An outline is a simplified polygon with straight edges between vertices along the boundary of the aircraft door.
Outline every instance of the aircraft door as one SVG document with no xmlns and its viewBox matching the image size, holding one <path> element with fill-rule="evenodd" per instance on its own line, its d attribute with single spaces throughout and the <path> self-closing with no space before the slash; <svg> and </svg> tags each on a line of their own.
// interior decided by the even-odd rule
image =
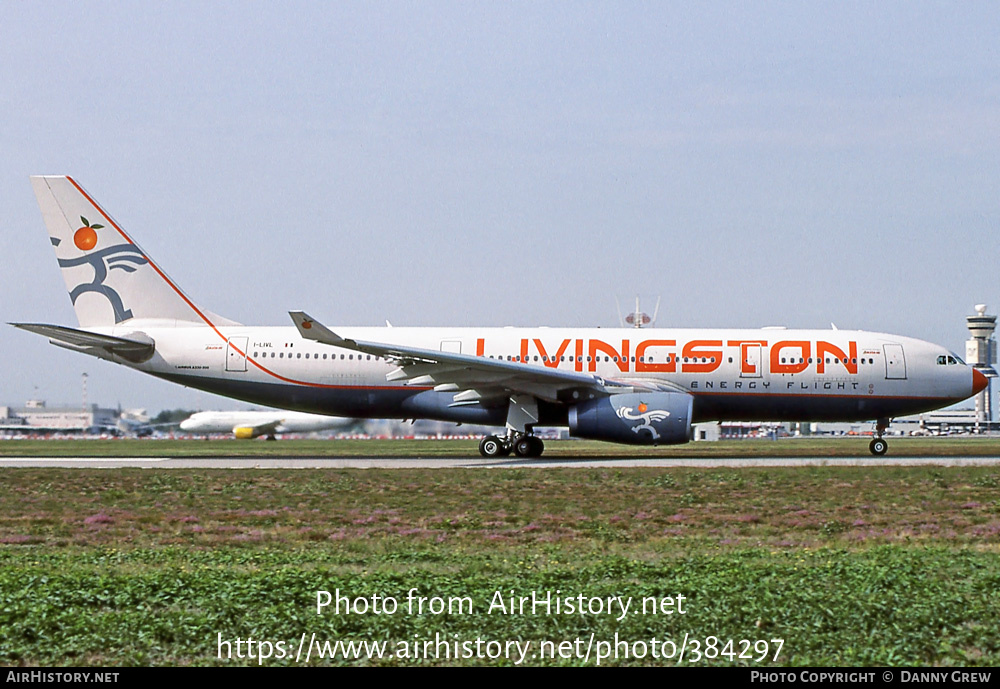
<svg viewBox="0 0 1000 689">
<path fill-rule="evenodd" d="M 228 340 L 226 358 L 226 371 L 235 372 L 247 372 L 247 358 L 246 354 L 248 341 L 248 337 L 233 337 Z"/>
<path fill-rule="evenodd" d="M 883 353 L 885 358 L 886 368 L 886 379 L 906 379 L 906 368 L 903 347 L 899 344 L 892 343 L 883 345 Z"/>
</svg>

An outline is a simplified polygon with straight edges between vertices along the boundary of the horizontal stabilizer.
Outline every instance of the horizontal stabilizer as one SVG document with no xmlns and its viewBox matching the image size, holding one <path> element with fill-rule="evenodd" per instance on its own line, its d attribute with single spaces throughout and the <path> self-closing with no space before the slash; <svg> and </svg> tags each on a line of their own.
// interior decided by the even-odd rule
<svg viewBox="0 0 1000 689">
<path fill-rule="evenodd" d="M 155 340 L 140 332 L 132 333 L 130 338 L 111 336 L 56 325 L 23 323 L 9 323 L 15 327 L 48 337 L 52 343 L 85 352 L 97 354 L 94 350 L 101 350 L 133 362 L 140 363 L 151 358 L 155 349 Z"/>
</svg>

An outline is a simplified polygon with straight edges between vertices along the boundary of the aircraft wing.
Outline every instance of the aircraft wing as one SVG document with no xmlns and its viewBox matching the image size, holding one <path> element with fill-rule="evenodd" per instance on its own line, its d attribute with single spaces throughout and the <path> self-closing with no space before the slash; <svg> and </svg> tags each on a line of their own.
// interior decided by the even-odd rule
<svg viewBox="0 0 1000 689">
<path fill-rule="evenodd" d="M 388 381 L 401 381 L 406 384 L 432 386 L 437 391 L 455 393 L 452 405 L 472 404 L 523 394 L 549 401 L 571 401 L 574 393 L 607 395 L 647 388 L 642 385 L 605 379 L 594 374 L 564 370 L 459 353 L 431 350 L 403 345 L 371 342 L 342 338 L 302 311 L 293 311 L 288 313 L 303 338 L 329 345 L 379 356 L 395 363 L 400 367 L 386 375 Z"/>
<path fill-rule="evenodd" d="M 271 434 L 282 431 L 281 425 L 282 423 L 281 419 L 276 418 L 273 421 L 255 424 L 236 424 L 232 430 L 233 434 L 238 438 L 253 438 L 260 435 Z"/>
<path fill-rule="evenodd" d="M 126 338 L 106 335 L 55 325 L 23 323 L 10 323 L 12 326 L 48 337 L 52 344 L 91 354 L 107 353 L 117 355 L 132 362 L 143 362 L 152 357 L 156 343 L 144 333 L 132 333 L 132 338 Z"/>
</svg>

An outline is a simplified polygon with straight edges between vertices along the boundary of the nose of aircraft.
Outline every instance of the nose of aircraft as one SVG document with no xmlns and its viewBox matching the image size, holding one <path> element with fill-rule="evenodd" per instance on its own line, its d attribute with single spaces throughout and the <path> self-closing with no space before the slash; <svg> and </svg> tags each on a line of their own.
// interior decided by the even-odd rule
<svg viewBox="0 0 1000 689">
<path fill-rule="evenodd" d="M 988 384 L 988 378 L 977 369 L 973 369 L 972 372 L 973 394 L 977 394 L 986 388 Z"/>
</svg>

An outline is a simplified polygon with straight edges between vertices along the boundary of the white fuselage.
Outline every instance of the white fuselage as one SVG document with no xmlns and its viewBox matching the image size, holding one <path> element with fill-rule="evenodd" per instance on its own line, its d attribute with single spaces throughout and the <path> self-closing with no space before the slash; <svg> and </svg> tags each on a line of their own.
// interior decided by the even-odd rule
<svg viewBox="0 0 1000 689">
<path fill-rule="evenodd" d="M 342 337 L 476 355 L 553 369 L 591 373 L 610 380 L 655 381 L 692 394 L 694 420 L 863 420 L 892 417 L 937 408 L 966 398 L 974 392 L 971 369 L 939 345 L 910 338 L 862 331 L 765 329 L 761 330 L 497 328 L 338 328 Z M 446 420 L 503 424 L 506 410 L 479 405 L 454 406 L 448 391 L 436 391 L 432 385 L 399 384 L 385 378 L 397 365 L 379 357 L 302 339 L 294 327 L 166 327 L 135 321 L 101 331 L 124 337 L 141 330 L 156 342 L 155 356 L 143 364 L 119 362 L 165 379 L 255 403 L 343 416 L 393 418 L 425 417 Z M 558 404 L 546 405 L 544 423 L 564 424 Z"/>
</svg>

